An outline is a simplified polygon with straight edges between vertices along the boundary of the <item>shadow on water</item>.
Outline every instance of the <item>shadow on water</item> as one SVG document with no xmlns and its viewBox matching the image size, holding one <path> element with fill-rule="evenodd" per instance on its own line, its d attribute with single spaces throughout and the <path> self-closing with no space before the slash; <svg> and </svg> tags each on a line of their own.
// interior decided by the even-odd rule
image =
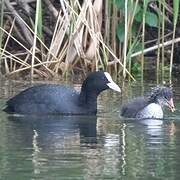
<svg viewBox="0 0 180 180">
<path fill-rule="evenodd" d="M 0 119 L 1 127 L 0 154 L 3 155 L 0 159 L 1 168 L 0 175 L 4 179 L 20 179 L 18 178 L 27 179 L 35 178 L 42 179 L 59 179 L 60 175 L 64 180 L 67 177 L 72 177 L 77 176 L 79 179 L 85 173 L 82 173 L 83 169 L 82 167 L 85 159 L 82 153 L 84 150 L 96 149 L 97 145 L 97 116 L 21 116 L 7 115 L 4 113 L 0 113 L 5 119 Z"/>
<path fill-rule="evenodd" d="M 15 129 L 21 129 L 21 131 L 25 131 L 24 133 L 27 137 L 32 139 L 35 133 L 38 139 L 38 142 L 40 142 L 39 146 L 48 146 L 54 147 L 52 146 L 62 145 L 64 138 L 68 138 L 69 137 L 74 136 L 74 134 L 78 134 L 79 138 L 82 142 L 79 143 L 85 143 L 92 144 L 96 143 L 96 129 L 97 117 L 95 116 L 41 116 L 37 116 L 33 115 L 27 116 L 15 116 L 11 115 L 13 116 L 8 116 L 8 120 L 13 123 L 13 127 L 15 127 Z"/>
</svg>

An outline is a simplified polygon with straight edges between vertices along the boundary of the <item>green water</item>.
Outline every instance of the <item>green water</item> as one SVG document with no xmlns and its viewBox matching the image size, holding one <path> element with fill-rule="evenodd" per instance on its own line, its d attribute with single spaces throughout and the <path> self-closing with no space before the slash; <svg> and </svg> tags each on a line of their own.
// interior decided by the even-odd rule
<svg viewBox="0 0 180 180">
<path fill-rule="evenodd" d="M 119 116 L 119 108 L 122 102 L 133 97 L 144 93 L 150 87 L 146 85 L 142 87 L 138 84 L 134 84 L 129 86 L 125 85 L 122 96 L 111 91 L 103 92 L 98 101 L 98 113 L 97 117 L 91 116 L 11 116 L 3 112 L 0 112 L 0 180 L 35 180 L 33 179 L 44 180 L 94 180 L 109 179 L 132 180 L 140 179 L 145 180 L 169 180 L 180 179 L 180 112 L 177 110 L 173 115 L 166 110 L 166 119 L 163 121 L 158 120 L 142 122 L 124 119 Z M 1 82 L 0 103 L 0 107 L 3 107 L 7 98 L 18 92 L 28 85 L 21 82 Z M 175 92 L 175 100 L 176 108 L 180 109 L 179 98 L 180 89 L 174 86 Z M 157 125 L 152 126 L 152 122 Z"/>
</svg>

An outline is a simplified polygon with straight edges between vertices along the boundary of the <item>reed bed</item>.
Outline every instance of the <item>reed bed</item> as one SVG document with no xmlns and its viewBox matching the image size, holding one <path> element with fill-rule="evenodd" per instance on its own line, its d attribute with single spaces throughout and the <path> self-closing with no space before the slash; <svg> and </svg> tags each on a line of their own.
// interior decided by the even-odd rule
<svg viewBox="0 0 180 180">
<path fill-rule="evenodd" d="M 62 0 L 58 1 L 50 0 L 37 0 L 17 1 L 2 0 L 0 4 L 1 13 L 0 24 L 0 60 L 1 76 L 15 77 L 48 78 L 65 76 L 75 73 L 84 73 L 100 69 L 107 70 L 117 75 L 121 74 L 124 78 L 128 77 L 134 81 L 136 74 L 134 69 L 140 68 L 139 74 L 143 80 L 145 68 L 145 55 L 151 52 L 155 52 L 154 58 L 156 62 L 156 69 L 157 79 L 164 76 L 164 70 L 167 65 L 169 68 L 169 79 L 172 78 L 173 57 L 174 51 L 174 45 L 180 41 L 180 39 L 177 35 L 179 11 L 179 0 L 170 1 L 162 0 L 161 1 L 119 0 L 109 1 L 111 0 L 90 0 L 82 1 Z M 166 60 L 165 58 L 168 48 L 170 51 L 170 58 Z M 149 37 L 149 31 L 153 32 L 155 36 Z"/>
</svg>

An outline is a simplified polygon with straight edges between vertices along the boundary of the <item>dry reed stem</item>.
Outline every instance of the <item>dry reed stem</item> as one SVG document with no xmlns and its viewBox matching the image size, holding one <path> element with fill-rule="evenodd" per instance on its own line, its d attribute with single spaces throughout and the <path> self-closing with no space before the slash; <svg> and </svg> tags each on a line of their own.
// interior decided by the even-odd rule
<svg viewBox="0 0 180 180">
<path fill-rule="evenodd" d="M 40 1 L 38 0 L 36 2 L 36 9 L 35 22 L 35 26 L 34 35 L 33 39 L 34 37 L 33 42 L 32 51 L 31 66 L 31 79 L 33 79 L 34 73 L 34 68 L 33 68 L 35 60 L 36 48 L 37 35 L 38 31 L 38 20 L 39 22 L 38 17 L 39 15 Z"/>
<path fill-rule="evenodd" d="M 23 33 L 23 34 L 25 37 L 28 43 L 31 45 L 33 44 L 33 39 L 31 34 L 27 29 L 25 25 L 21 22 L 19 18 L 16 18 L 17 22 L 19 25 Z M 5 0 L 7 1 L 4 1 L 6 6 L 11 11 L 14 16 L 15 17 L 19 17 L 19 14 L 18 13 L 11 4 L 9 0 Z"/>
<path fill-rule="evenodd" d="M 38 36 L 37 37 L 38 41 L 42 44 L 40 45 L 44 45 L 42 46 L 47 50 L 49 54 L 51 54 L 53 57 L 54 58 L 57 60 L 56 56 L 52 53 L 51 52 L 50 50 Z M 17 16 L 25 25 L 30 32 L 34 35 L 34 32 L 28 24 L 18 15 Z M 23 45 L 21 45 L 23 44 L 19 42 L 19 46 L 20 44 L 25 50 L 29 52 L 29 50 Z M 14 39 L 17 43 L 18 41 L 17 40 L 13 38 L 13 41 Z"/>
<path fill-rule="evenodd" d="M 85 31 L 86 32 L 87 27 L 83 22 L 82 24 L 82 19 L 84 19 L 91 28 L 94 33 L 98 33 L 100 30 L 99 24 L 101 24 L 101 18 L 99 18 L 99 23 L 98 21 L 98 17 L 101 17 L 101 12 L 102 6 L 101 8 L 101 3 L 95 1 L 93 5 L 92 4 L 90 0 L 88 0 L 86 4 L 85 2 L 82 7 L 82 9 L 80 9 L 80 13 L 78 16 L 76 12 L 75 14 L 77 18 L 75 25 L 75 29 L 74 30 L 71 34 L 65 62 L 66 62 L 66 71 L 70 64 L 74 61 L 77 56 L 82 57 L 85 59 L 88 59 L 95 60 L 95 54 L 97 53 L 99 44 L 98 41 L 95 36 L 90 36 L 91 38 L 89 41 L 89 46 L 85 53 L 83 49 L 83 41 L 87 41 L 86 40 L 88 37 L 89 32 L 85 34 L 88 35 L 85 37 L 83 32 Z M 65 4 L 69 7 L 70 7 L 68 3 Z M 71 8 L 71 12 L 72 12 L 72 8 Z M 90 17 L 86 19 L 86 17 Z"/>
<path fill-rule="evenodd" d="M 173 30 L 173 35 L 172 42 L 171 51 L 170 62 L 169 75 L 170 82 L 171 84 L 172 76 L 172 71 L 173 59 L 174 49 L 175 39 L 176 25 L 175 26 Z"/>
<path fill-rule="evenodd" d="M 125 0 L 125 26 L 124 24 L 125 28 L 124 31 L 125 31 L 124 36 L 124 43 L 123 50 L 124 48 L 123 57 L 123 76 L 125 79 L 126 75 L 126 68 L 127 54 L 127 50 L 128 40 L 127 35 L 128 31 L 127 33 L 128 27 L 128 0 Z"/>
<path fill-rule="evenodd" d="M 10 38 L 10 36 L 8 35 L 6 40 L 2 51 L 0 52 L 3 57 L 3 55 L 7 46 L 8 42 Z M 7 72 L 8 71 L 9 72 L 8 64 L 6 60 L 6 57 L 5 59 L 5 71 Z M 10 34 L 11 34 L 13 29 L 15 20 L 13 20 L 13 22 L 10 28 L 9 33 Z"/>
<path fill-rule="evenodd" d="M 42 66 L 49 64 L 57 63 L 60 61 L 45 61 L 47 62 L 43 62 L 36 64 L 34 64 L 33 68 L 34 66 L 34 68 L 39 66 L 44 65 Z M 22 71 L 27 70 L 31 68 L 30 64 L 28 67 L 23 67 L 25 68 L 18 69 L 14 71 L 9 73 L 9 75 L 10 75 L 21 72 Z M 39 69 L 34 69 L 36 71 Z"/>
<path fill-rule="evenodd" d="M 10 57 L 12 58 L 13 56 L 13 61 L 17 62 L 22 65 L 27 66 L 31 67 L 30 66 L 28 63 L 26 63 L 22 60 L 8 51 L 5 50 L 3 49 L 5 48 L 0 48 L 0 51 L 2 50 L 3 51 L 4 50 L 4 53 L 2 55 L 7 58 Z M 1 53 L 2 52 L 0 52 L 0 53 Z M 6 54 L 5 55 L 5 53 L 6 53 Z M 6 55 L 7 54 L 9 55 Z"/>
<path fill-rule="evenodd" d="M 103 40 L 102 40 L 95 34 L 94 33 L 91 28 L 90 28 L 86 19 L 81 19 L 81 21 L 85 26 L 86 24 L 87 29 L 88 29 L 91 36 L 96 36 L 96 37 L 98 40 L 104 47 L 113 57 L 115 59 L 114 61 L 120 64 L 120 66 L 124 67 L 122 63 L 117 57 L 110 49 L 104 42 Z M 135 80 L 134 77 L 130 74 L 128 70 L 125 68 L 126 73 L 132 78 L 132 80 L 136 81 Z M 67 4 L 66 4 L 77 17 L 79 15 L 70 7 L 72 6 L 70 6 Z M 110 63 L 109 61 L 108 65 Z"/>
<path fill-rule="evenodd" d="M 64 16 L 65 17 L 61 17 L 59 12 L 59 18 L 57 21 L 50 47 L 50 48 L 46 47 L 46 46 L 36 35 L 37 32 L 33 32 L 33 31 L 21 17 L 17 13 L 18 21 L 19 19 L 34 36 L 34 41 L 33 52 L 25 47 L 25 46 L 10 34 L 3 29 L 3 31 L 28 52 L 28 53 L 25 59 L 26 62 L 30 55 L 33 55 L 31 67 L 33 72 L 33 68 L 42 65 L 49 73 L 53 75 L 53 71 L 58 72 L 58 69 L 64 70 L 64 63 L 61 61 L 65 59 L 65 63 L 72 66 L 77 62 L 76 59 L 77 56 L 82 57 L 87 60 L 84 61 L 85 67 L 87 67 L 89 63 L 97 69 L 98 64 L 99 62 L 103 65 L 104 63 L 108 65 L 111 63 L 103 59 L 103 60 L 99 61 L 101 57 L 99 49 L 100 42 L 102 45 L 104 56 L 106 58 L 106 51 L 111 54 L 114 58 L 116 62 L 117 62 L 123 67 L 122 63 L 104 42 L 100 30 L 101 30 L 102 16 L 102 1 L 95 0 L 93 5 L 91 0 L 89 0 L 83 5 L 82 10 L 78 0 L 75 2 L 79 9 L 80 13 L 76 13 L 74 9 L 65 1 L 61 1 L 62 8 Z M 44 52 L 40 52 L 46 60 L 47 61 L 43 62 L 36 56 L 38 50 L 35 41 L 38 40 L 43 46 L 48 51 L 47 54 L 42 54 Z M 66 37 L 67 32 L 71 22 L 73 15 L 77 18 L 74 23 L 75 27 L 71 34 L 70 33 L 70 38 Z M 23 71 L 21 70 L 29 69 L 29 64 L 24 67 L 25 65 L 15 59 L 12 55 L 13 60 L 21 65 L 19 69 L 13 71 L 13 73 Z M 130 74 L 124 66 L 125 73 L 126 71 L 130 75 L 133 80 L 134 78 Z M 89 42 L 89 46 L 85 49 L 85 45 L 86 47 Z M 73 51 L 74 48 L 74 55 L 71 54 Z M 53 64 L 57 62 L 58 65 Z M 66 59 L 64 58 L 66 54 Z M 89 35 L 90 37 L 90 42 L 89 39 Z M 69 46 L 66 45 L 69 43 Z M 36 68 L 36 72 L 38 71 Z"/>
<path fill-rule="evenodd" d="M 8 35 L 16 42 L 22 47 L 29 53 L 32 55 L 32 52 L 28 49 L 20 42 L 15 38 L 8 32 L 2 28 L 0 26 L 0 29 Z M 52 75 L 53 75 L 52 71 L 47 67 L 46 66 L 45 67 L 43 63 L 43 67 Z M 36 56 L 33 57 L 40 63 L 42 61 Z"/>
<path fill-rule="evenodd" d="M 144 49 L 143 51 L 139 51 L 135 53 L 132 54 L 131 57 L 135 57 L 141 55 L 141 54 L 145 54 L 154 50 L 158 49 L 159 46 L 161 49 L 162 46 L 166 47 L 172 44 L 173 42 L 173 40 L 170 40 L 165 42 L 162 44 L 161 42 L 159 45 L 155 45 L 149 48 Z M 174 38 L 174 43 L 176 43 L 180 42 L 180 37 L 175 39 Z"/>
<path fill-rule="evenodd" d="M 54 59 L 54 57 L 55 55 L 56 59 L 60 51 L 61 45 L 62 47 L 63 40 L 65 37 L 69 24 L 69 19 L 67 19 L 64 15 L 62 18 L 60 13 L 59 13 L 55 28 L 51 42 L 47 55 L 47 61 L 50 61 Z M 54 56 L 52 56 L 53 53 Z"/>
</svg>

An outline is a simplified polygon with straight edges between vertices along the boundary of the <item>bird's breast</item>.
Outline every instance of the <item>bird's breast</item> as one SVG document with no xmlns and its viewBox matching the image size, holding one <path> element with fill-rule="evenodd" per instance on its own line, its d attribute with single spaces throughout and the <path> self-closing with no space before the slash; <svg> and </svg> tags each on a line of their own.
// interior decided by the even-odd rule
<svg viewBox="0 0 180 180">
<path fill-rule="evenodd" d="M 162 119 L 163 117 L 163 111 L 161 106 L 155 103 L 152 103 L 148 105 L 139 112 L 138 112 L 136 117 L 139 118 L 153 118 Z"/>
</svg>

